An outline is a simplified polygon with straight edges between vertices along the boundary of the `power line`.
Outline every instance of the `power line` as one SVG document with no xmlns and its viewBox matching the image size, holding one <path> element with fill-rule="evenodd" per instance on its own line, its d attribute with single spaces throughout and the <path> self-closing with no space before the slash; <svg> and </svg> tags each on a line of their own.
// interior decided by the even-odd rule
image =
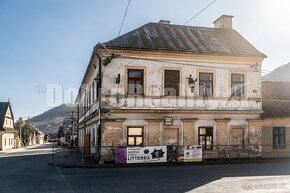
<svg viewBox="0 0 290 193">
<path fill-rule="evenodd" d="M 130 0 L 128 0 L 128 2 L 125 12 L 121 25 L 118 33 L 118 38 L 120 34 L 125 20 L 129 6 L 130 2 Z"/>
<path fill-rule="evenodd" d="M 209 4 L 206 6 L 196 14 L 189 19 L 184 25 L 185 25 L 194 19 L 207 9 L 217 1 L 218 0 L 215 0 L 213 1 Z M 163 38 L 154 45 L 156 46 L 162 42 L 162 41 L 166 39 L 166 37 Z M 125 14 L 123 20 L 122 25 L 123 25 L 124 19 L 126 15 L 127 11 L 130 1 L 131 0 L 129 0 Z M 128 62 L 125 66 L 130 64 L 136 60 L 138 60 L 136 59 L 138 58 L 134 59 Z M 118 69 L 116 70 L 111 73 L 106 76 L 108 76 L 118 71 L 120 69 Z M 168 36 L 172 36 L 173 35 L 173 31 L 170 35 L 169 33 Z M 181 26 L 177 28 L 177 29 L 181 28 Z M 143 54 L 139 56 L 139 57 L 143 56 Z M 122 26 L 121 26 L 120 30 L 121 30 Z M 120 33 L 120 31 L 118 32 Z M 122 68 L 124 68 L 123 66 Z"/>
<path fill-rule="evenodd" d="M 188 24 L 190 22 L 194 19 L 204 11 L 209 8 L 212 4 L 213 4 L 218 0 L 215 0 L 213 1 L 200 11 L 188 20 L 184 25 Z"/>
</svg>

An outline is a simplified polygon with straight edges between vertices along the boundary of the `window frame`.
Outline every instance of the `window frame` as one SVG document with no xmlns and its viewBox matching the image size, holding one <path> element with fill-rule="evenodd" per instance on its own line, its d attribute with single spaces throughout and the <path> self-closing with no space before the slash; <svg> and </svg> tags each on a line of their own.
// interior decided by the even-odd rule
<svg viewBox="0 0 290 193">
<path fill-rule="evenodd" d="M 210 72 L 199 72 L 199 96 L 202 97 L 213 97 L 214 95 L 214 73 Z M 209 82 L 211 83 L 211 95 L 203 95 L 203 91 L 201 92 L 200 93 L 201 89 L 201 83 L 204 82 L 206 83 Z M 203 74 L 207 74 L 211 75 L 211 81 L 201 80 L 201 75 Z"/>
<path fill-rule="evenodd" d="M 127 69 L 127 95 L 144 95 L 144 84 L 145 86 L 144 82 L 145 82 L 144 76 L 145 70 L 143 69 L 137 69 L 133 68 L 131 69 Z M 142 89 L 142 93 L 140 94 L 133 92 L 135 93 L 129 93 L 129 80 L 130 80 L 133 79 L 134 81 L 134 85 L 136 84 L 135 81 L 137 80 L 141 80 Z M 141 71 L 142 73 L 142 74 L 141 78 L 130 78 L 129 73 L 131 71 Z"/>
<path fill-rule="evenodd" d="M 164 69 L 163 72 L 163 95 L 166 96 L 173 96 L 177 97 L 180 96 L 181 90 L 181 71 L 178 69 Z M 175 95 L 170 94 L 166 94 L 166 88 L 167 90 L 165 83 L 167 82 L 166 79 L 166 74 L 165 76 L 166 71 L 174 71 L 178 72 L 179 79 L 178 80 L 178 93 L 175 93 Z"/>
<path fill-rule="evenodd" d="M 244 97 L 245 95 L 245 91 L 244 87 L 245 81 L 245 75 L 243 74 L 236 73 L 232 73 L 231 76 L 231 96 L 238 97 Z M 232 89 L 234 89 L 233 86 L 235 84 L 243 84 L 242 91 L 243 91 L 241 95 L 242 96 L 236 95 L 233 94 L 237 92 Z M 234 75 L 238 75 L 243 77 L 243 82 L 233 81 L 233 77 Z"/>
<path fill-rule="evenodd" d="M 273 149 L 286 149 L 286 127 L 273 127 Z M 281 138 L 279 137 L 283 137 L 283 139 L 284 143 L 282 145 L 280 140 L 282 139 Z M 278 141 L 276 143 L 276 137 L 278 137 Z M 280 132 L 280 129 L 283 129 L 283 132 Z M 275 132 L 276 129 L 279 132 Z"/>
<path fill-rule="evenodd" d="M 127 146 L 132 147 L 144 146 L 144 127 L 138 126 L 129 126 L 131 127 L 127 127 Z M 129 132 L 130 128 L 141 128 L 142 130 L 142 134 L 140 135 L 129 135 Z M 137 140 L 136 141 L 137 137 L 142 137 L 142 143 L 139 145 L 136 144 Z M 129 145 L 129 139 L 130 137 L 134 137 L 134 145 Z"/>
<path fill-rule="evenodd" d="M 200 144 L 201 140 L 200 140 L 203 135 L 205 138 L 205 145 L 202 146 L 203 150 L 213 150 L 213 144 L 214 140 L 213 133 L 213 127 L 204 127 L 200 126 L 199 128 L 198 126 L 198 145 L 202 145 Z M 211 148 L 207 148 L 207 146 L 206 141 L 207 137 L 211 137 Z M 200 134 L 200 130 L 203 128 L 205 128 L 206 129 L 206 133 L 204 134 Z M 211 134 L 207 134 L 207 129 L 212 129 L 211 130 Z"/>
</svg>

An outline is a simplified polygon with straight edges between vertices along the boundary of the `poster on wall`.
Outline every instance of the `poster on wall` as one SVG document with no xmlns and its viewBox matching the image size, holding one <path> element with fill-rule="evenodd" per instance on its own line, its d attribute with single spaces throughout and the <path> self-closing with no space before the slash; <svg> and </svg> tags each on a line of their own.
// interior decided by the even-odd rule
<svg viewBox="0 0 290 193">
<path fill-rule="evenodd" d="M 167 162 L 183 162 L 183 156 L 184 150 L 183 146 L 170 145 L 168 146 L 167 147 Z"/>
<path fill-rule="evenodd" d="M 149 146 L 145 147 L 127 147 L 127 162 L 128 164 L 133 163 L 147 163 L 166 162 L 167 160 L 167 147 L 165 146 Z"/>
<path fill-rule="evenodd" d="M 201 162 L 202 160 L 202 146 L 200 145 L 192 145 L 187 148 L 189 149 L 185 149 L 184 152 L 184 162 Z"/>
</svg>

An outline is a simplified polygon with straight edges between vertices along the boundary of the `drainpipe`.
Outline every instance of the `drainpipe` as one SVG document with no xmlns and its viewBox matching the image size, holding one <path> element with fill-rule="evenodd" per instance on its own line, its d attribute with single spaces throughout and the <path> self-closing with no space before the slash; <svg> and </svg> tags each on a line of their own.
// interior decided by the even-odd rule
<svg viewBox="0 0 290 193">
<path fill-rule="evenodd" d="M 102 131 L 101 133 L 102 128 L 101 111 L 102 111 L 101 100 L 102 92 L 101 94 L 102 90 L 102 64 L 100 55 L 96 52 L 96 56 L 98 57 L 99 67 L 99 75 L 98 79 L 99 85 L 99 112 L 98 110 L 99 114 L 99 120 L 98 137 L 98 156 L 97 160 L 98 164 L 101 158 L 101 143 L 102 145 L 101 141 L 102 137 L 101 138 Z"/>
</svg>

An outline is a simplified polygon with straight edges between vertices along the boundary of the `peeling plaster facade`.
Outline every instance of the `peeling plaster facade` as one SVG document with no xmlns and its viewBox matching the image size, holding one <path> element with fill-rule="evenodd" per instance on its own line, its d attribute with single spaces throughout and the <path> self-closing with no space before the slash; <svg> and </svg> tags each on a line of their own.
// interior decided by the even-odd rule
<svg viewBox="0 0 290 193">
<path fill-rule="evenodd" d="M 101 146 L 128 146 L 128 128 L 133 127 L 142 128 L 142 146 L 159 145 L 180 145 L 185 146 L 201 144 L 200 137 L 201 128 L 209 128 L 212 133 L 210 138 L 211 148 L 206 152 L 218 152 L 218 146 L 237 145 L 242 146 L 262 144 L 262 128 L 260 120 L 262 111 L 261 94 L 261 63 L 265 57 L 242 56 L 215 54 L 192 53 L 168 51 L 143 51 L 131 49 L 125 49 L 107 48 L 100 46 L 93 53 L 90 64 L 83 81 L 77 100 L 79 107 L 79 147 L 90 145 L 90 153 L 96 153 L 96 148 L 100 142 Z M 128 72 L 131 68 L 143 70 L 144 76 L 143 83 L 144 95 L 136 95 L 128 94 Z M 164 89 L 164 70 L 178 70 L 180 75 L 179 86 L 179 96 L 165 96 Z M 201 96 L 199 92 L 199 73 L 211 73 L 213 77 L 213 96 L 207 97 Z M 240 74 L 244 76 L 244 95 L 240 97 L 232 97 L 231 74 Z M 113 52 L 115 57 L 107 64 L 102 67 L 102 90 L 97 95 L 96 79 L 99 75 L 98 64 L 98 59 L 94 54 L 96 53 L 102 57 L 110 56 Z M 190 76 L 197 80 L 193 89 L 188 80 Z M 166 117 L 172 118 L 172 123 L 167 125 L 164 121 Z M 101 124 L 101 130 L 98 134 L 99 124 Z M 116 83 L 118 76 L 121 80 Z M 101 105 L 102 112 L 98 113 Z M 100 123 L 100 115 L 103 116 Z"/>
</svg>

